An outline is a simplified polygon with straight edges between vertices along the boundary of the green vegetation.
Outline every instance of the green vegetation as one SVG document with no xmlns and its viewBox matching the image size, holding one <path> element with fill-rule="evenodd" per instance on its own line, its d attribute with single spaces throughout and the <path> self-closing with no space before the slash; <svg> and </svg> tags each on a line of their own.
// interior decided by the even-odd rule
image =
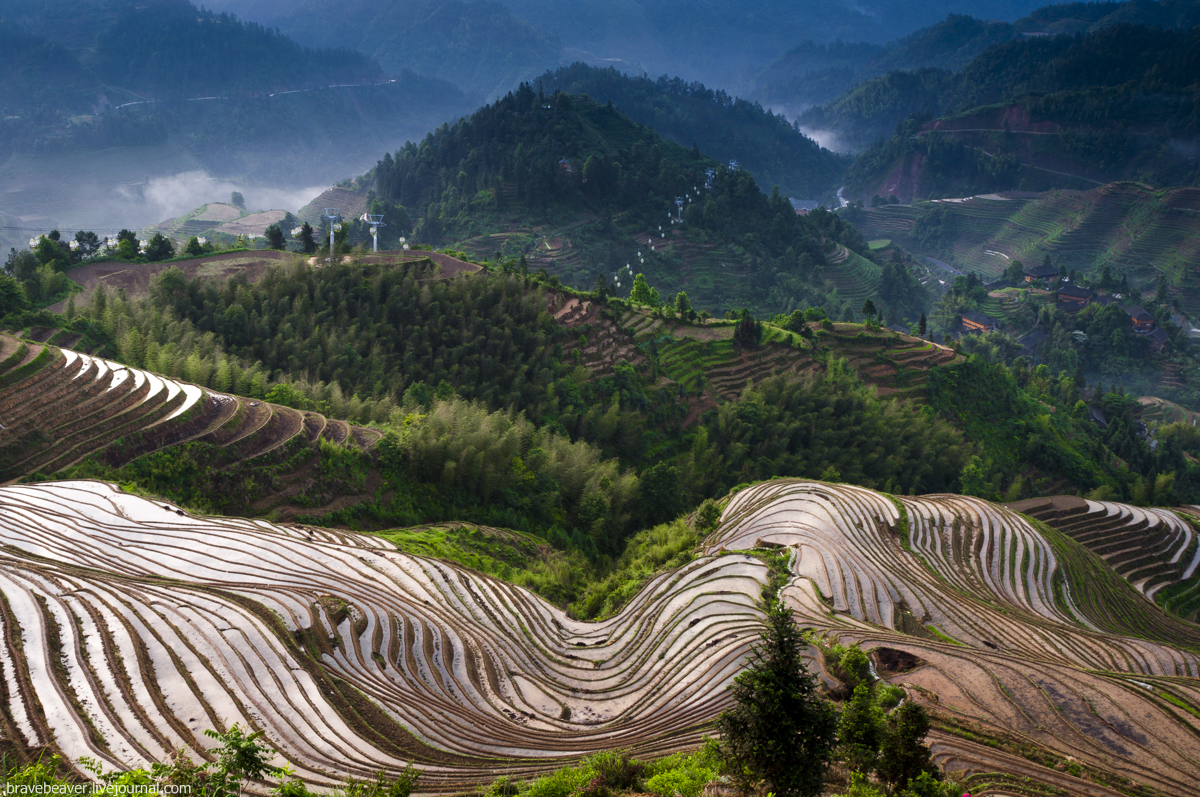
<svg viewBox="0 0 1200 797">
<path fill-rule="evenodd" d="M 159 788 L 167 787 L 202 797 L 239 797 L 249 781 L 263 785 L 268 776 L 278 782 L 269 792 L 277 797 L 307 797 L 310 793 L 305 783 L 294 775 L 290 767 L 272 768 L 268 762 L 276 753 L 261 741 L 262 732 L 247 733 L 236 723 L 225 732 L 205 730 L 204 734 L 218 743 L 206 751 L 213 759 L 197 764 L 182 750 L 167 762 L 155 762 L 147 769 L 104 771 L 103 762 L 84 757 L 81 764 L 94 780 L 85 786 L 73 775 L 61 776 L 60 756 L 41 753 L 33 763 L 4 768 L 3 781 L 11 788 L 42 789 L 46 793 L 70 793 L 73 788 L 96 794 L 117 795 L 132 793 L 156 793 Z M 410 766 L 396 778 L 389 778 L 382 772 L 372 779 L 349 779 L 332 793 L 339 797 L 409 797 L 420 774 Z"/>
<path fill-rule="evenodd" d="M 763 194 L 745 169 L 733 170 L 634 123 L 614 106 L 562 92 L 541 95 L 527 84 L 451 127 L 445 126 L 420 143 L 386 155 L 364 179 L 369 199 L 388 209 L 399 208 L 414 221 L 414 237 L 430 245 L 453 241 L 481 257 L 524 258 L 579 289 L 621 278 L 618 272 L 637 261 L 639 271 L 666 296 L 685 290 L 694 306 L 716 314 L 744 306 L 761 313 L 829 304 L 840 313 L 842 304 L 813 276 L 847 249 L 871 261 L 870 248 L 849 224 L 823 209 L 801 218 L 781 193 Z M 667 216 L 678 217 L 677 197 L 684 198 L 683 224 L 671 224 Z M 703 188 L 708 168 L 716 169 L 711 189 Z"/>
<path fill-rule="evenodd" d="M 752 649 L 747 667 L 736 679 L 732 689 L 735 706 L 718 717 L 717 727 L 721 735 L 719 747 L 735 781 L 744 792 L 763 784 L 765 789 L 783 797 L 815 797 L 823 791 L 826 766 L 831 758 L 837 734 L 837 718 L 833 709 L 818 696 L 816 678 L 807 672 L 802 655 L 806 642 L 789 609 L 780 601 L 768 608 L 765 628 L 760 642 Z"/>
<path fill-rule="evenodd" d="M 849 159 L 820 148 L 813 140 L 802 134 L 797 126 L 754 103 L 729 96 L 725 91 L 709 89 L 701 83 L 663 76 L 657 79 L 624 75 L 613 68 L 599 69 L 576 63 L 541 76 L 538 82 L 571 94 L 585 94 L 597 103 L 611 102 L 634 121 L 646 125 L 665 138 L 687 147 L 693 146 L 719 160 L 737 159 L 761 186 L 777 186 L 796 197 L 821 198 L 833 194 Z"/>
<path fill-rule="evenodd" d="M 846 176 L 847 196 L 866 198 L 901 164 L 917 175 L 915 183 L 903 190 L 915 197 L 959 196 L 1008 189 L 1037 190 L 1049 187 L 1085 187 L 1088 180 L 1137 179 L 1160 185 L 1194 184 L 1198 173 L 1195 162 L 1171 147 L 1171 138 L 1196 135 L 1196 29 L 1170 30 L 1120 23 L 1079 37 L 1031 37 L 1000 44 L 982 53 L 956 74 L 933 68 L 891 73 L 858 86 L 838 100 L 806 114 L 802 121 L 810 126 L 831 129 L 862 142 L 875 141 L 854 164 Z M 938 116 L 947 118 L 937 125 L 925 123 Z"/>
</svg>

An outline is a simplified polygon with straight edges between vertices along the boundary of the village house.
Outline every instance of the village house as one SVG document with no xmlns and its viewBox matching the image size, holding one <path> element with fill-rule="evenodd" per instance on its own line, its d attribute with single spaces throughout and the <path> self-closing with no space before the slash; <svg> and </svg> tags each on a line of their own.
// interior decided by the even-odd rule
<svg viewBox="0 0 1200 797">
<path fill-rule="evenodd" d="M 1031 358 L 1035 355 L 1036 349 L 1042 342 L 1046 340 L 1047 336 L 1042 330 L 1034 330 L 1018 340 L 1022 347 L 1024 356 Z"/>
<path fill-rule="evenodd" d="M 1059 273 L 1058 269 L 1048 263 L 1034 266 L 1026 266 L 1024 270 L 1025 282 L 1031 284 L 1039 282 L 1044 282 L 1048 285 L 1051 280 L 1057 280 Z"/>
<path fill-rule="evenodd" d="M 1135 332 L 1144 333 L 1151 331 L 1155 325 L 1154 317 L 1142 307 L 1134 305 L 1122 307 L 1130 317 Z"/>
<path fill-rule="evenodd" d="M 1157 355 L 1163 353 L 1169 344 L 1169 335 L 1163 328 L 1157 328 L 1147 336 L 1149 339 L 1150 352 Z"/>
<path fill-rule="evenodd" d="M 962 325 L 965 332 L 991 332 L 998 329 L 998 322 L 991 317 L 977 311 L 968 311 L 962 314 Z"/>
<path fill-rule="evenodd" d="M 1080 286 L 1068 284 L 1060 287 L 1057 292 L 1058 307 L 1068 313 L 1075 313 L 1085 307 L 1091 302 L 1093 295 L 1091 291 Z"/>
</svg>

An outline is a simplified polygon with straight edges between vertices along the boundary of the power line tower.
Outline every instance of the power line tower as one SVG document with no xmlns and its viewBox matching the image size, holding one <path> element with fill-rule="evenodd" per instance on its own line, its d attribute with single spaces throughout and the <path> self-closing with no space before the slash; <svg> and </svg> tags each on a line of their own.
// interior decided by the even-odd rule
<svg viewBox="0 0 1200 797">
<path fill-rule="evenodd" d="M 684 197 L 677 197 L 675 200 L 678 210 L 678 221 L 682 222 L 682 208 L 684 204 Z"/>
<path fill-rule="evenodd" d="M 368 221 L 370 225 L 370 231 L 373 237 L 373 252 L 377 252 L 377 238 L 378 228 L 387 225 L 382 222 L 383 214 L 364 214 L 364 220 Z"/>
<path fill-rule="evenodd" d="M 330 262 L 332 265 L 334 250 L 334 238 L 335 232 L 340 231 L 341 227 L 340 222 L 340 209 L 336 208 L 325 208 L 322 219 L 329 222 L 330 230 L 329 237 Z"/>
</svg>

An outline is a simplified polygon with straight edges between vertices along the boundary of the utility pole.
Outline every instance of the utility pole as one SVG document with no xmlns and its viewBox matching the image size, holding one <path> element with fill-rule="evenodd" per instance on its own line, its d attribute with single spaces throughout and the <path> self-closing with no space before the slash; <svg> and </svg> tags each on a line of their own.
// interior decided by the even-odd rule
<svg viewBox="0 0 1200 797">
<path fill-rule="evenodd" d="M 328 221 L 330 226 L 329 240 L 330 258 L 331 266 L 333 262 L 334 248 L 334 236 L 336 231 L 340 230 L 340 209 L 336 208 L 325 208 L 322 219 Z"/>
<path fill-rule="evenodd" d="M 377 239 L 378 227 L 386 226 L 382 221 L 384 215 L 378 214 L 364 214 L 365 220 L 369 222 L 370 226 L 370 231 L 373 237 L 373 252 L 377 253 L 378 249 L 377 244 Z"/>
</svg>

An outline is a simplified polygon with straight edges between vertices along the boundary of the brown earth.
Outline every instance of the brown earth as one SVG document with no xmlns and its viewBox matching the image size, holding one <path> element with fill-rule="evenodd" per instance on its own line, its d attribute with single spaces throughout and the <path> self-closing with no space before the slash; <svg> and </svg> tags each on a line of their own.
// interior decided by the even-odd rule
<svg viewBox="0 0 1200 797">
<path fill-rule="evenodd" d="M 215 228 L 215 232 L 226 233 L 232 235 L 264 235 L 267 227 L 271 225 L 282 221 L 286 215 L 286 211 L 280 210 L 272 210 L 252 214 L 226 222 Z"/>
<path fill-rule="evenodd" d="M 262 278 L 273 264 L 289 261 L 295 254 L 270 250 L 249 250 L 229 252 L 175 262 L 136 263 L 113 261 L 90 263 L 67 272 L 68 277 L 83 288 L 83 292 L 74 297 L 77 308 L 87 306 L 97 286 L 102 285 L 110 295 L 123 288 L 130 300 L 147 297 L 153 278 L 166 269 L 172 267 L 179 268 L 188 279 L 202 277 L 223 281 L 237 274 L 244 274 L 251 283 Z M 64 312 L 67 302 L 63 301 L 49 307 L 50 312 Z"/>
</svg>

